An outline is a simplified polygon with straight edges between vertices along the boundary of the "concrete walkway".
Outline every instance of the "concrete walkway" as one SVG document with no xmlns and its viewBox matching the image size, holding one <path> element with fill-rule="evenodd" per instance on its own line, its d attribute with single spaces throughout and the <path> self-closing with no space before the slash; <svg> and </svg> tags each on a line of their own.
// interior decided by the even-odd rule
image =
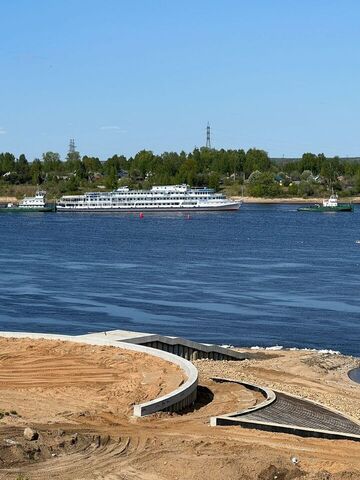
<svg viewBox="0 0 360 480">
<path fill-rule="evenodd" d="M 200 343 L 180 337 L 162 335 L 149 333 L 128 331 L 124 330 L 114 330 L 84 335 L 83 338 L 102 338 L 105 336 L 112 339 L 112 340 L 145 346 L 172 353 L 188 360 L 206 359 L 219 360 L 243 360 L 249 358 L 254 358 L 256 354 L 238 352 L 217 345 Z"/>
<path fill-rule="evenodd" d="M 360 424 L 337 411 L 328 408 L 320 404 L 280 392 L 234 380 L 227 380 L 230 382 L 239 383 L 252 389 L 256 389 L 264 395 L 264 401 L 250 409 L 216 417 L 211 417 L 211 426 L 226 425 L 236 425 L 246 428 L 253 428 L 267 431 L 289 433 L 306 437 L 310 436 L 334 439 L 348 439 L 360 441 Z M 215 381 L 226 382 L 226 379 L 214 379 Z"/>
</svg>

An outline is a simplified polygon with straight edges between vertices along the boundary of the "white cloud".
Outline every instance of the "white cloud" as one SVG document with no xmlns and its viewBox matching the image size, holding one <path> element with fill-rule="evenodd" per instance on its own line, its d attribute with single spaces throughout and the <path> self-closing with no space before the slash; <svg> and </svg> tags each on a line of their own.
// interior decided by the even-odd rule
<svg viewBox="0 0 360 480">
<path fill-rule="evenodd" d="M 101 125 L 100 130 L 107 131 L 116 131 L 120 133 L 126 133 L 127 131 L 118 126 L 114 125 L 105 125 L 107 126 L 102 126 Z"/>
<path fill-rule="evenodd" d="M 6 134 L 6 130 L 2 127 L 0 127 L 0 135 L 2 135 Z"/>
</svg>

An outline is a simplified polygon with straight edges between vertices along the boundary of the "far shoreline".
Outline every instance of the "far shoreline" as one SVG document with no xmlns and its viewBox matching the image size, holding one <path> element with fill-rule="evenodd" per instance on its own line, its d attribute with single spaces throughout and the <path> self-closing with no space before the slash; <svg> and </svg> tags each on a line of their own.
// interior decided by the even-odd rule
<svg viewBox="0 0 360 480">
<path fill-rule="evenodd" d="M 325 199 L 320 197 L 312 198 L 304 198 L 292 197 L 286 198 L 282 197 L 278 198 L 254 197 L 248 196 L 240 197 L 242 196 L 231 196 L 230 198 L 236 201 L 241 201 L 242 203 L 257 204 L 308 204 L 321 203 Z M 360 204 L 360 196 L 355 196 L 357 197 L 343 198 L 344 199 L 339 198 L 339 203 L 349 203 Z"/>
</svg>

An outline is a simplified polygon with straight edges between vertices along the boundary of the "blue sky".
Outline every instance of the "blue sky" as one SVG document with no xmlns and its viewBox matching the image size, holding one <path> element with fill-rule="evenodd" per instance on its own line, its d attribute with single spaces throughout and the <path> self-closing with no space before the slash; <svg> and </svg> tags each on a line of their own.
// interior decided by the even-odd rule
<svg viewBox="0 0 360 480">
<path fill-rule="evenodd" d="M 354 0 L 96 0 L 0 0 L 0 151 L 23 152 L 31 159 L 49 150 L 65 154 L 70 137 L 74 138 L 81 153 L 106 158 L 115 153 L 130 155 L 143 148 L 157 152 L 190 150 L 205 143 L 205 129 L 208 120 L 211 124 L 213 146 L 217 148 L 249 148 L 255 146 L 267 150 L 271 156 L 297 156 L 306 151 L 321 152 L 330 155 L 360 155 L 360 2 Z"/>
</svg>

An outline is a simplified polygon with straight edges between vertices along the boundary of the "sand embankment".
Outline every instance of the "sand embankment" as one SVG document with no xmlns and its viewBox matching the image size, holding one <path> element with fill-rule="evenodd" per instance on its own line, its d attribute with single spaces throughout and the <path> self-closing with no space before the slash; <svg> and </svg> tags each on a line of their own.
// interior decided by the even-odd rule
<svg viewBox="0 0 360 480">
<path fill-rule="evenodd" d="M 0 204 L 17 203 L 18 201 L 19 200 L 15 197 L 7 196 L 0 196 Z"/>
<path fill-rule="evenodd" d="M 242 201 L 245 203 L 268 204 L 307 204 L 322 203 L 325 197 L 319 198 L 302 198 L 298 197 L 284 198 L 269 198 L 259 197 L 243 196 L 245 197 L 237 196 L 232 196 L 231 198 L 236 201 Z M 355 197 L 339 198 L 339 202 L 346 203 L 360 203 L 360 195 Z"/>
<path fill-rule="evenodd" d="M 94 415 L 108 411 L 126 418 L 131 415 L 133 405 L 167 394 L 183 382 L 183 375 L 180 369 L 174 365 L 157 358 L 150 359 L 148 355 L 111 347 L 101 347 L 60 341 L 0 338 L 0 408 L 6 411 L 15 410 L 21 414 L 22 418 L 33 422 L 70 421 L 72 417 L 89 411 Z"/>
<path fill-rule="evenodd" d="M 346 371 L 359 363 L 356 359 L 310 352 L 295 351 L 263 352 L 260 358 L 239 362 L 200 360 L 195 362 L 200 372 L 199 400 L 195 409 L 181 415 L 164 413 L 137 419 L 130 417 L 132 403 L 153 398 L 174 388 L 182 381 L 181 372 L 175 367 L 154 357 L 109 347 L 95 347 L 61 342 L 0 339 L 0 409 L 18 412 L 4 416 L 0 422 L 0 479 L 16 479 L 20 471 L 29 480 L 59 479 L 64 480 L 106 479 L 180 480 L 271 480 L 275 478 L 285 480 L 358 480 L 360 476 L 360 443 L 309 438 L 230 427 L 209 427 L 209 417 L 252 406 L 261 401 L 258 394 L 236 384 L 217 384 L 210 379 L 216 375 L 256 382 L 323 402 L 360 420 L 360 385 L 350 382 Z M 39 441 L 24 441 L 23 430 L 28 424 L 40 432 Z M 295 455 L 300 460 L 296 466 L 290 461 Z"/>
</svg>

